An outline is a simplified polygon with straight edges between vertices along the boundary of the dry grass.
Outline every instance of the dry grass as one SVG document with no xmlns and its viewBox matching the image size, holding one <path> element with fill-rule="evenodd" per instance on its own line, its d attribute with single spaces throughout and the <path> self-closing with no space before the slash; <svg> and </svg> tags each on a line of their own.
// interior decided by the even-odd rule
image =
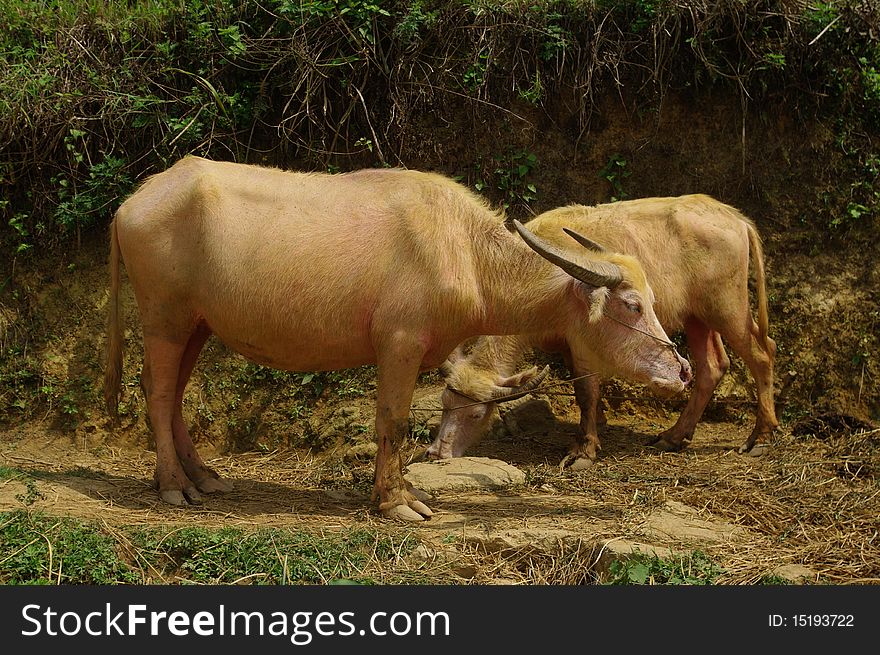
<svg viewBox="0 0 880 655">
<path fill-rule="evenodd" d="M 121 534 L 121 526 L 282 527 L 295 526 L 322 535 L 360 526 L 393 535 L 399 545 L 410 539 L 429 547 L 420 557 L 372 558 L 369 574 L 379 581 L 410 575 L 456 583 L 497 584 L 579 584 L 595 582 L 598 545 L 610 539 L 655 543 L 681 553 L 698 548 L 721 567 L 720 584 L 760 583 L 783 564 L 802 564 L 816 573 L 815 582 L 835 584 L 880 583 L 880 554 L 877 519 L 880 501 L 875 474 L 880 464 L 880 431 L 874 429 L 804 435 L 781 432 L 770 455 L 759 459 L 736 454 L 733 449 L 748 430 L 748 424 L 703 423 L 689 452 L 659 453 L 639 443 L 657 424 L 657 417 L 611 417 L 600 462 L 587 472 L 560 471 L 556 463 L 568 443 L 565 433 L 541 434 L 542 444 L 526 438 L 484 442 L 479 448 L 504 451 L 504 458 L 526 470 L 529 482 L 525 488 L 490 494 L 444 494 L 434 502 L 438 519 L 420 526 L 391 525 L 376 515 L 369 500 L 372 462 L 344 464 L 337 458 L 301 452 L 247 453 L 213 458 L 210 465 L 236 482 L 237 489 L 226 497 L 209 499 L 204 506 L 180 510 L 159 505 L 149 484 L 153 465 L 152 453 L 120 446 L 78 450 L 69 443 L 30 431 L 27 439 L 3 437 L 2 462 L 33 474 L 45 496 L 35 507 L 58 514 L 97 520 L 112 534 Z M 719 543 L 689 544 L 646 536 L 645 520 L 669 501 L 677 501 L 697 510 L 701 518 L 739 526 L 741 534 Z M 549 535 L 540 545 L 505 544 L 498 539 L 522 530 Z M 15 481 L 0 490 L 9 506 Z M 129 561 L 140 562 L 138 553 L 125 548 Z M 154 580 L 155 573 L 144 569 L 143 575 Z M 424 446 L 410 444 L 413 454 Z"/>
</svg>

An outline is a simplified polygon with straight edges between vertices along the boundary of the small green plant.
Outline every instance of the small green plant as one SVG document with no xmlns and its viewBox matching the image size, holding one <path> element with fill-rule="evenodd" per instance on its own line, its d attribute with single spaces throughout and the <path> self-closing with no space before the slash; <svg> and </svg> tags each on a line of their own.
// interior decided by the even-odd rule
<svg viewBox="0 0 880 655">
<path fill-rule="evenodd" d="M 815 2 L 810 4 L 805 14 L 808 21 L 812 26 L 813 30 L 817 34 L 824 30 L 827 31 L 833 29 L 839 17 L 839 11 L 835 2 Z"/>
<path fill-rule="evenodd" d="M 217 31 L 220 38 L 226 47 L 227 53 L 232 59 L 242 55 L 248 50 L 243 40 L 239 25 L 234 24 L 228 26 L 219 28 Z"/>
<path fill-rule="evenodd" d="M 27 506 L 31 506 L 38 500 L 44 499 L 45 495 L 39 490 L 34 479 L 29 476 L 24 476 L 24 482 L 26 489 L 25 493 L 15 495 L 17 500 Z"/>
<path fill-rule="evenodd" d="M 409 5 L 406 12 L 395 26 L 392 33 L 393 36 L 408 45 L 418 41 L 423 30 L 430 30 L 437 22 L 439 15 L 439 10 L 425 11 L 423 0 L 414 0 Z"/>
<path fill-rule="evenodd" d="M 599 176 L 606 180 L 611 184 L 612 190 L 611 202 L 615 202 L 621 200 L 626 199 L 628 195 L 624 188 L 623 183 L 625 179 L 631 175 L 631 171 L 627 169 L 627 161 L 625 157 L 618 153 L 616 153 L 611 156 L 606 164 L 599 172 Z"/>
<path fill-rule="evenodd" d="M 355 141 L 354 146 L 357 148 L 363 148 L 367 150 L 372 153 L 374 148 L 372 139 L 364 137 L 361 137 Z"/>
<path fill-rule="evenodd" d="M 785 68 L 786 64 L 786 58 L 784 53 L 768 53 L 764 55 L 764 60 L 770 67 L 775 68 L 781 69 Z"/>
<path fill-rule="evenodd" d="M 537 195 L 536 185 L 528 179 L 538 163 L 536 155 L 526 150 L 514 150 L 504 155 L 496 156 L 494 160 L 497 166 L 494 171 L 494 177 L 496 186 L 503 196 L 503 205 L 506 210 L 512 205 L 521 204 L 527 204 L 536 199 Z"/>
<path fill-rule="evenodd" d="M 467 89 L 474 92 L 481 88 L 485 82 L 489 63 L 489 50 L 483 49 L 477 55 L 477 59 L 468 68 L 464 74 L 463 79 L 464 84 Z"/>
<path fill-rule="evenodd" d="M 426 423 L 416 423 L 413 424 L 410 432 L 413 439 L 418 442 L 423 443 L 430 443 L 432 440 L 430 430 Z"/>
<path fill-rule="evenodd" d="M 540 73 L 536 72 L 530 86 L 525 89 L 519 89 L 518 93 L 519 97 L 533 105 L 537 105 L 543 97 L 544 92 L 542 83 Z"/>
<path fill-rule="evenodd" d="M 19 254 L 27 252 L 33 248 L 33 244 L 28 242 L 31 235 L 27 227 L 28 219 L 27 215 L 23 213 L 17 213 L 9 219 L 8 224 L 13 230 L 16 236 L 18 243 L 15 250 Z M 3 204 L 0 208 L 1 210 L 9 202 L 3 200 Z"/>
<path fill-rule="evenodd" d="M 537 198 L 537 186 L 531 181 L 530 176 L 539 163 L 535 154 L 523 149 L 519 150 L 510 149 L 506 154 L 496 155 L 491 159 L 491 163 L 486 163 L 482 157 L 478 157 L 477 161 L 473 168 L 473 184 L 475 189 L 481 192 L 494 189 L 501 193 L 501 203 L 505 210 L 516 204 L 527 204 Z M 453 178 L 459 181 L 463 181 L 470 176 L 460 175 Z"/>
<path fill-rule="evenodd" d="M 546 13 L 547 24 L 544 29 L 544 38 L 541 45 L 540 56 L 545 61 L 550 61 L 562 55 L 570 45 L 573 38 L 572 34 L 564 27 L 557 22 L 562 20 L 562 14 L 554 12 Z"/>
<path fill-rule="evenodd" d="M 707 585 L 714 584 L 715 579 L 723 572 L 722 568 L 701 551 L 693 552 L 675 557 L 665 558 L 644 554 L 636 554 L 629 558 L 612 562 L 609 568 L 610 579 L 605 583 L 611 585 L 626 585 L 630 584 L 647 585 Z"/>
</svg>

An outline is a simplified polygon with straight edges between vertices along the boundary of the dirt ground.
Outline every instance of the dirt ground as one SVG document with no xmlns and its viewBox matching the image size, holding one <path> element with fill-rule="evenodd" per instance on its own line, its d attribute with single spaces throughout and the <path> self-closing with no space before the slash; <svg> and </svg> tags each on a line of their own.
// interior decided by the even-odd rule
<svg viewBox="0 0 880 655">
<path fill-rule="evenodd" d="M 570 395 L 539 396 L 508 411 L 470 455 L 500 459 L 525 471 L 525 484 L 498 490 L 437 492 L 431 505 L 436 516 L 421 525 L 407 526 L 423 544 L 422 556 L 452 562 L 451 581 L 481 584 L 504 583 L 587 582 L 596 579 L 597 564 L 613 545 L 660 553 L 702 551 L 725 569 L 718 583 L 752 583 L 793 570 L 802 582 L 848 584 L 880 583 L 880 546 L 878 534 L 880 431 L 861 422 L 830 416 L 780 430 L 770 454 L 756 458 L 735 452 L 751 430 L 750 404 L 724 407 L 700 424 L 691 447 L 683 453 L 660 452 L 643 444 L 674 419 L 676 407 L 659 407 L 657 401 L 611 401 L 598 464 L 585 472 L 558 469 L 576 427 L 577 409 Z M 206 498 L 204 505 L 177 509 L 161 504 L 151 485 L 154 456 L 133 430 L 127 436 L 109 433 L 103 425 L 90 425 L 72 435 L 36 422 L 0 433 L 0 464 L 39 474 L 38 487 L 42 495 L 31 506 L 54 515 L 80 517 L 112 528 L 127 525 L 298 526 L 324 530 L 362 525 L 397 529 L 379 516 L 369 498 L 373 458 L 354 458 L 338 447 L 318 453 L 292 447 L 269 452 L 219 453 L 206 442 L 199 445 L 212 466 L 236 485 L 233 492 Z M 25 483 L 15 479 L 0 483 L 0 510 L 21 509 Z M 580 558 L 582 579 L 573 579 L 570 566 L 561 580 L 554 570 L 560 557 Z M 441 389 L 434 383 L 419 388 L 414 405 L 428 408 Z M 347 403 L 345 413 L 372 412 L 370 397 Z M 409 441 L 407 459 L 418 461 L 426 442 Z M 327 403 L 313 420 L 338 414 L 340 407 Z M 686 524 L 668 527 L 664 522 L 677 517 Z"/>
</svg>

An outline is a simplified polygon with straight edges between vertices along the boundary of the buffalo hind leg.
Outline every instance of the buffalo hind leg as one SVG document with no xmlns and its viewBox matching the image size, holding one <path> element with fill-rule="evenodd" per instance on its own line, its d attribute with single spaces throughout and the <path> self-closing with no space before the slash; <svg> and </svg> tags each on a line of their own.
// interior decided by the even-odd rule
<svg viewBox="0 0 880 655">
<path fill-rule="evenodd" d="M 388 343 L 379 344 L 376 422 L 377 453 L 375 463 L 375 473 L 373 498 L 379 500 L 379 509 L 385 517 L 411 521 L 420 521 L 432 515 L 431 511 L 422 501 L 426 499 L 426 495 L 412 487 L 403 477 L 403 465 L 400 450 L 409 432 L 408 417 L 412 398 L 424 353 L 423 348 L 416 339 L 410 339 L 406 335 L 396 334 L 390 338 Z"/>
<path fill-rule="evenodd" d="M 759 332 L 757 326 L 749 314 L 746 325 L 730 334 L 725 333 L 724 337 L 733 351 L 745 361 L 755 381 L 757 401 L 755 428 L 739 449 L 739 453 L 748 453 L 753 456 L 761 456 L 770 449 L 773 431 L 779 425 L 775 410 L 773 370 L 776 348 L 774 340 L 768 337 L 766 346 L 761 344 L 758 338 Z"/>
<path fill-rule="evenodd" d="M 664 450 L 679 451 L 687 447 L 693 437 L 695 429 L 715 389 L 729 367 L 730 363 L 719 333 L 711 329 L 704 322 L 692 317 L 686 321 L 685 326 L 687 343 L 693 363 L 694 371 L 694 385 L 686 406 L 673 426 L 661 433 L 649 444 Z"/>
<path fill-rule="evenodd" d="M 173 428 L 178 377 L 181 362 L 186 345 L 145 333 L 144 340 L 145 362 L 142 378 L 150 423 L 154 436 L 157 457 L 155 479 L 162 500 L 172 505 L 197 504 L 201 502 L 201 498 L 194 484 L 185 474 L 175 448 Z"/>
<path fill-rule="evenodd" d="M 185 473 L 195 484 L 199 491 L 206 493 L 227 492 L 232 490 L 233 486 L 231 482 L 223 479 L 213 470 L 205 465 L 195 447 L 183 417 L 182 410 L 183 396 L 200 351 L 211 334 L 211 329 L 201 322 L 190 337 L 182 356 L 178 373 L 172 429 L 175 449 Z"/>
</svg>

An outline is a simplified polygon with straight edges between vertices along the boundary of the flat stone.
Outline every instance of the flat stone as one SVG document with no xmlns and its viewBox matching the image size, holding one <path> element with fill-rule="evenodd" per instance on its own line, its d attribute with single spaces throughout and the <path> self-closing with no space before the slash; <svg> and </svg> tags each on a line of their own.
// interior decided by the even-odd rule
<svg viewBox="0 0 880 655">
<path fill-rule="evenodd" d="M 418 462 L 408 465 L 405 478 L 415 487 L 429 493 L 444 491 L 479 490 L 496 490 L 525 483 L 525 472 L 503 461 L 484 457 L 461 457 L 427 462 Z"/>
<path fill-rule="evenodd" d="M 468 542 L 480 545 L 486 552 L 514 552 L 550 555 L 556 555 L 583 542 L 582 536 L 569 530 L 548 528 L 522 529 L 509 529 L 487 534 L 472 534 L 467 537 Z"/>
<path fill-rule="evenodd" d="M 378 450 L 377 444 L 373 441 L 366 441 L 350 446 L 343 457 L 348 461 L 360 459 L 370 459 L 375 457 Z"/>
<path fill-rule="evenodd" d="M 707 520 L 701 517 L 697 510 L 681 503 L 673 501 L 667 501 L 663 506 L 649 515 L 642 527 L 643 532 L 652 537 L 684 544 L 703 544 L 726 543 L 737 537 L 745 534 L 745 528 L 724 522 Z"/>
</svg>

